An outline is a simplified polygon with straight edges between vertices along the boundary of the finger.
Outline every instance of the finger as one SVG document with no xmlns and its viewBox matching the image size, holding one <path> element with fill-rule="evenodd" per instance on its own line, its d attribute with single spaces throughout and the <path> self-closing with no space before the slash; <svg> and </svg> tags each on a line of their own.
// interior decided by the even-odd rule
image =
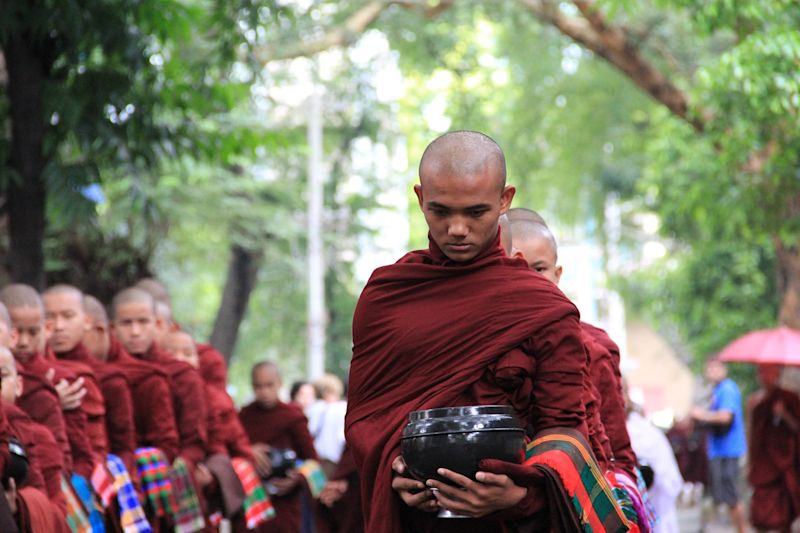
<svg viewBox="0 0 800 533">
<path fill-rule="evenodd" d="M 468 516 L 473 516 L 477 512 L 475 508 L 467 502 L 461 499 L 455 497 L 449 496 L 441 491 L 435 492 L 435 497 L 440 508 L 444 508 L 455 513 Z"/>
<path fill-rule="evenodd" d="M 52 383 L 52 381 L 54 378 L 55 374 L 55 370 L 53 368 L 49 368 L 51 369 L 48 369 L 45 375 L 46 379 L 50 382 Z"/>
<path fill-rule="evenodd" d="M 437 480 L 428 480 L 426 483 L 428 487 L 435 489 L 440 493 L 445 494 L 447 497 L 461 499 L 468 497 L 468 491 L 461 487 L 456 487 Z"/>
<path fill-rule="evenodd" d="M 451 481 L 461 487 L 470 488 L 475 482 L 471 479 L 467 477 L 450 470 L 444 468 L 440 468 L 436 471 L 439 475 Z"/>
<path fill-rule="evenodd" d="M 504 487 L 508 485 L 510 481 L 509 477 L 503 474 L 496 474 L 489 472 L 484 472 L 480 471 L 476 473 L 476 480 L 481 483 L 488 485 Z"/>
<path fill-rule="evenodd" d="M 397 456 L 392 463 L 392 469 L 396 472 L 400 474 L 404 474 L 407 468 L 402 456 Z"/>
<path fill-rule="evenodd" d="M 427 506 L 436 509 L 437 505 L 433 492 L 429 490 L 424 491 L 416 494 L 405 491 L 399 492 L 402 500 L 410 507 L 422 507 Z"/>
<path fill-rule="evenodd" d="M 419 481 L 409 478 L 399 477 L 395 477 L 392 481 L 392 488 L 396 490 L 415 491 L 422 491 L 426 489 L 425 484 Z"/>
</svg>

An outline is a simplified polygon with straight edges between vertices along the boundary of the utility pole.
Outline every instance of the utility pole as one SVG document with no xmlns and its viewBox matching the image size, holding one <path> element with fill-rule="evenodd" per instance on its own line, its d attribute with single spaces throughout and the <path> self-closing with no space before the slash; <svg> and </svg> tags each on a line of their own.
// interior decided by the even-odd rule
<svg viewBox="0 0 800 533">
<path fill-rule="evenodd" d="M 322 97 L 318 86 L 315 86 L 310 97 L 307 135 L 309 148 L 308 171 L 308 206 L 307 210 L 308 220 L 307 236 L 308 246 L 308 314 L 307 335 L 308 357 L 308 374 L 310 381 L 320 377 L 325 371 L 326 310 L 325 303 L 325 263 L 322 234 L 322 224 L 324 183 L 322 155 L 323 150 L 322 143 L 323 128 L 322 121 Z"/>
</svg>

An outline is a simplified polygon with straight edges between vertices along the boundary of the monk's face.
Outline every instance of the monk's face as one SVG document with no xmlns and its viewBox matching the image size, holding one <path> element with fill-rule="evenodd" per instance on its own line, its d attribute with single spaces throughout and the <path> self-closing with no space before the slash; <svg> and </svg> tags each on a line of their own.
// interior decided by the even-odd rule
<svg viewBox="0 0 800 533">
<path fill-rule="evenodd" d="M 268 367 L 262 367 L 254 372 L 252 384 L 256 401 L 261 405 L 265 407 L 273 407 L 279 402 L 279 392 L 282 384 L 281 379 L 278 373 L 274 368 Z"/>
<path fill-rule="evenodd" d="M 100 321 L 92 321 L 83 338 L 83 343 L 86 348 L 93 357 L 98 360 L 103 361 L 107 359 L 110 348 L 110 335 L 108 323 Z"/>
<path fill-rule="evenodd" d="M 35 354 L 43 351 L 45 344 L 45 328 L 44 319 L 42 311 L 39 307 L 15 307 L 8 310 L 18 335 L 16 346 L 11 347 L 15 358 L 23 363 L 27 361 Z"/>
<path fill-rule="evenodd" d="M 50 333 L 48 343 L 55 353 L 63 353 L 68 352 L 81 342 L 90 326 L 90 321 L 84 312 L 81 293 L 71 292 L 57 292 L 44 295 L 43 299 L 45 310 L 45 317 Z"/>
<path fill-rule="evenodd" d="M 772 364 L 758 365 L 758 375 L 762 385 L 766 388 L 774 388 L 778 386 L 781 373 L 781 366 Z"/>
<path fill-rule="evenodd" d="M 502 188 L 502 180 L 495 165 L 487 164 L 470 176 L 453 176 L 444 171 L 429 170 L 423 169 L 424 175 L 420 175 L 421 185 L 415 185 L 415 192 L 433 240 L 447 257 L 453 261 L 464 262 L 472 260 L 491 245 L 497 235 L 499 216 L 507 212 L 515 192 L 515 188 L 508 186 Z"/>
<path fill-rule="evenodd" d="M 17 343 L 18 337 L 18 333 L 16 329 L 9 324 L 4 321 L 5 320 L 0 320 L 0 348 L 14 349 Z"/>
<path fill-rule="evenodd" d="M 154 342 L 156 335 L 156 317 L 152 303 L 145 301 L 140 302 L 136 301 L 118 305 L 115 310 L 114 331 L 123 347 L 131 354 L 144 355 L 149 351 Z"/>
<path fill-rule="evenodd" d="M 13 404 L 22 391 L 22 381 L 17 372 L 15 359 L 8 350 L 0 349 L 0 376 L 2 380 L 0 383 L 0 394 L 3 402 Z"/>
<path fill-rule="evenodd" d="M 524 239 L 514 239 L 513 246 L 516 251 L 524 258 L 531 269 L 539 273 L 558 286 L 561 275 L 563 270 L 561 266 L 556 264 L 556 253 L 550 240 L 546 238 L 534 238 Z"/>
<path fill-rule="evenodd" d="M 199 358 L 194 341 L 188 334 L 182 333 L 175 333 L 168 336 L 165 342 L 165 349 L 174 356 L 178 360 L 188 363 L 194 368 L 199 368 Z"/>
</svg>

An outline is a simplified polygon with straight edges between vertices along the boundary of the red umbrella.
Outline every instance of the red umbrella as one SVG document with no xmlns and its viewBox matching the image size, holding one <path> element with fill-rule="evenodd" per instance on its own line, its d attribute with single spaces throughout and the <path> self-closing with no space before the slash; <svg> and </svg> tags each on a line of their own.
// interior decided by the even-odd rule
<svg viewBox="0 0 800 533">
<path fill-rule="evenodd" d="M 757 331 L 747 334 L 732 342 L 719 353 L 719 360 L 733 362 L 743 362 L 763 364 L 800 365 L 800 331 L 784 326 L 777 328 Z"/>
</svg>

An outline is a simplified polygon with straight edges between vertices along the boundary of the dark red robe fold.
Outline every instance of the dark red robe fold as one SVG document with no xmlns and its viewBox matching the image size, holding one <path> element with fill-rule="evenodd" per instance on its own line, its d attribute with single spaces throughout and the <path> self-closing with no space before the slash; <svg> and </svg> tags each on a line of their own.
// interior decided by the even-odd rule
<svg viewBox="0 0 800 533">
<path fill-rule="evenodd" d="M 168 377 L 157 365 L 134 358 L 127 353 L 116 338 L 112 338 L 107 362 L 123 372 L 130 383 L 133 401 L 136 441 L 136 447 L 151 446 L 161 449 L 171 461 L 178 455 L 178 437 Z"/>
<path fill-rule="evenodd" d="M 605 427 L 605 431 L 609 439 L 613 457 L 613 464 L 627 473 L 635 480 L 638 461 L 632 448 L 626 425 L 625 401 L 622 386 L 622 378 L 620 368 L 620 352 L 618 347 L 604 330 L 582 321 L 581 325 L 585 334 L 591 337 L 596 343 L 595 348 L 590 350 L 591 363 L 589 367 L 591 371 L 592 379 L 598 389 L 600 401 L 600 417 Z"/>
<path fill-rule="evenodd" d="M 15 405 L 3 404 L 3 410 L 7 416 L 12 433 L 22 444 L 25 449 L 29 462 L 28 474 L 24 486 L 29 486 L 40 490 L 46 494 L 50 499 L 62 512 L 66 512 L 66 503 L 61 488 L 61 476 L 65 474 L 63 458 L 58 444 L 50 431 L 44 426 L 35 422 L 22 410 Z"/>
<path fill-rule="evenodd" d="M 61 361 L 74 361 L 91 367 L 97 380 L 104 403 L 105 414 L 102 420 L 105 430 L 101 432 L 96 427 L 93 432 L 95 451 L 99 456 L 104 458 L 106 454 L 111 453 L 121 458 L 131 474 L 135 479 L 135 460 L 136 436 L 132 394 L 129 382 L 123 371 L 112 365 L 97 359 L 90 354 L 83 344 L 79 343 L 73 350 L 56 355 Z"/>
<path fill-rule="evenodd" d="M 227 365 L 224 356 L 210 344 L 197 343 L 196 347 L 200 361 L 199 369 L 204 381 L 209 384 L 225 391 L 227 384 Z"/>
<path fill-rule="evenodd" d="M 209 422 L 208 426 L 209 434 L 209 455 L 220 453 L 233 457 L 243 458 L 253 462 L 253 457 L 249 439 L 241 423 L 234 403 L 231 397 L 224 391 L 215 386 L 207 385 L 206 390 L 209 408 Z"/>
<path fill-rule="evenodd" d="M 252 443 L 263 443 L 275 448 L 293 449 L 299 459 L 317 459 L 312 438 L 308 429 L 308 421 L 300 408 L 291 404 L 279 403 L 274 408 L 266 409 L 254 402 L 242 408 L 239 415 L 243 427 Z M 300 486 L 285 496 L 271 498 L 276 512 L 276 518 L 257 528 L 258 533 L 279 533 L 300 531 L 301 516 Z"/>
<path fill-rule="evenodd" d="M 178 455 L 190 461 L 194 464 L 201 462 L 207 455 L 206 449 L 208 437 L 208 410 L 205 392 L 205 385 L 199 372 L 188 363 L 177 360 L 154 344 L 143 359 L 160 366 L 168 375 L 175 419 L 179 440 Z"/>
<path fill-rule="evenodd" d="M 321 504 L 318 505 L 320 519 L 318 523 L 319 533 L 362 533 L 363 529 L 363 516 L 361 510 L 361 502 L 359 476 L 353 456 L 348 446 L 346 445 L 334 472 L 331 476 L 330 480 L 344 480 L 348 483 L 346 492 L 330 509 Z"/>
<path fill-rule="evenodd" d="M 777 530 L 788 533 L 794 520 L 800 516 L 800 433 L 794 431 L 784 419 L 775 415 L 773 411 L 775 404 L 782 401 L 785 410 L 796 422 L 800 420 L 800 398 L 795 393 L 780 389 L 774 389 L 765 393 L 751 410 L 751 431 L 750 435 L 748 480 L 753 488 L 750 518 L 753 525 L 760 530 Z"/>
<path fill-rule="evenodd" d="M 431 240 L 429 249 L 409 253 L 395 264 L 375 270 L 361 295 L 353 319 L 353 357 L 350 370 L 346 436 L 361 474 L 365 531 L 400 532 L 405 509 L 391 487 L 391 462 L 399 453 L 399 437 L 410 411 L 473 403 L 472 389 L 489 367 L 515 348 L 528 356 L 535 371 L 529 382 L 531 407 L 523 421 L 538 431 L 556 427 L 576 428 L 588 438 L 582 397 L 586 354 L 581 341 L 578 311 L 556 286 L 528 268 L 524 260 L 507 258 L 497 237 L 493 245 L 469 263 L 452 263 Z M 503 527 L 499 520 L 460 520 L 448 526 L 464 531 Z M 428 514 L 413 526 L 420 530 L 436 531 L 446 523 Z"/>
</svg>

